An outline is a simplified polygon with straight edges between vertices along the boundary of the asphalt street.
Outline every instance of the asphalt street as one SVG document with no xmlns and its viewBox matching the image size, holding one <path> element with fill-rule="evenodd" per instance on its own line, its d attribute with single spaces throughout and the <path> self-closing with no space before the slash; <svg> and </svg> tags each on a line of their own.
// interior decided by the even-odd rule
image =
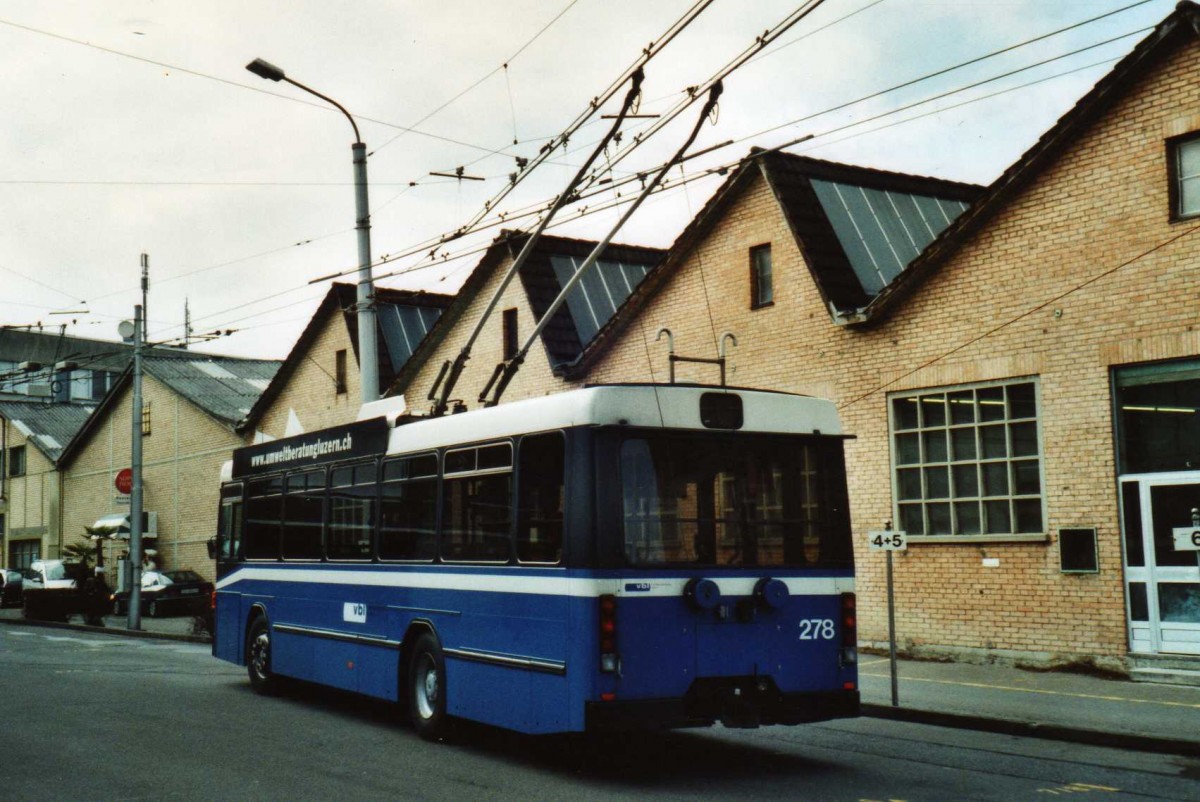
<svg viewBox="0 0 1200 802">
<path fill-rule="evenodd" d="M 720 729 L 613 737 L 528 737 L 480 726 L 465 726 L 451 743 L 431 744 L 417 739 L 395 707 L 352 695 L 296 684 L 282 697 L 262 698 L 251 693 L 241 668 L 214 660 L 205 645 L 62 630 L 0 626 L 0 704 L 9 734 L 0 753 L 0 799 L 21 800 L 719 799 L 878 800 L 1044 800 L 1052 795 L 1109 800 L 1200 800 L 1200 760 L 865 718 L 800 727 L 734 731 Z"/>
</svg>

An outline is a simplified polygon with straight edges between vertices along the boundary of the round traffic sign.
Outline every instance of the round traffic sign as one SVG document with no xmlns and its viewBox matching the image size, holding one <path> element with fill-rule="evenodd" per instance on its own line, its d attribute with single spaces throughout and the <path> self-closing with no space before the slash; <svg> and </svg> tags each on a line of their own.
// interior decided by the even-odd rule
<svg viewBox="0 0 1200 802">
<path fill-rule="evenodd" d="M 132 469 L 126 468 L 118 472 L 114 478 L 114 485 L 118 492 L 122 494 L 127 495 L 131 493 L 133 481 Z"/>
</svg>

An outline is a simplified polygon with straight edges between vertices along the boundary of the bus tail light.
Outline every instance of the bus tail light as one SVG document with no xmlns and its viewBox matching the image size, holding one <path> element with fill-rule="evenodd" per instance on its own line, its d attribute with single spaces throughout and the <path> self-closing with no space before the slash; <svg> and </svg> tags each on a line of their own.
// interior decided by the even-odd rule
<svg viewBox="0 0 1200 802">
<path fill-rule="evenodd" d="M 214 611 L 216 610 L 217 600 L 217 593 L 215 589 L 211 592 L 210 603 L 210 608 Z"/>
<path fill-rule="evenodd" d="M 857 621 L 856 598 L 855 593 L 842 593 L 841 598 L 842 636 L 841 662 L 843 666 L 857 665 Z"/>
<path fill-rule="evenodd" d="M 616 651 L 617 623 L 616 615 L 617 609 L 616 596 L 611 594 L 604 594 L 599 597 L 599 635 L 600 657 L 600 670 L 605 673 L 617 673 L 619 666 L 619 658 Z"/>
</svg>

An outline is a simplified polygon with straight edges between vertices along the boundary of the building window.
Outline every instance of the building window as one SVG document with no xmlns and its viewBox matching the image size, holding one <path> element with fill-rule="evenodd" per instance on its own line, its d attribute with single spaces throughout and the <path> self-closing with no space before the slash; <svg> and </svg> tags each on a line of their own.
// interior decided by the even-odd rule
<svg viewBox="0 0 1200 802">
<path fill-rule="evenodd" d="M 109 375 L 106 371 L 92 370 L 90 373 L 90 395 L 86 395 L 81 392 L 81 397 L 89 398 L 92 400 L 98 400 L 103 398 L 109 387 Z"/>
<path fill-rule="evenodd" d="M 1200 214 L 1200 136 L 1193 135 L 1189 138 L 1177 140 L 1169 144 L 1171 173 L 1172 217 L 1176 219 L 1193 217 Z"/>
<path fill-rule="evenodd" d="M 9 555 L 9 568 L 20 570 L 29 568 L 32 562 L 41 558 L 40 540 L 11 541 Z"/>
<path fill-rule="evenodd" d="M 347 393 L 347 353 L 346 349 L 341 349 L 335 352 L 335 394 L 343 394 Z"/>
<path fill-rule="evenodd" d="M 25 446 L 14 446 L 9 449 L 8 462 L 9 476 L 21 476 L 25 475 L 26 471 Z"/>
<path fill-rule="evenodd" d="M 751 308 L 757 308 L 773 305 L 773 274 L 772 269 L 771 246 L 767 244 L 754 247 L 750 251 L 751 273 Z"/>
<path fill-rule="evenodd" d="M 1169 362 L 1140 364 L 1116 368 L 1113 377 L 1117 412 L 1118 469 L 1123 474 L 1200 470 L 1200 400 L 1200 359 Z"/>
<path fill-rule="evenodd" d="M 516 356 L 518 349 L 518 326 L 517 309 L 513 308 L 502 311 L 503 359 L 509 360 Z"/>
<path fill-rule="evenodd" d="M 141 414 L 141 423 L 142 433 L 143 437 L 151 435 L 151 401 L 144 401 L 142 405 Z"/>
<path fill-rule="evenodd" d="M 899 527 L 915 538 L 926 536 L 996 536 L 1044 533 L 1037 386 L 1032 380 L 925 391 L 890 396 L 890 425 L 893 453 L 893 490 Z"/>
</svg>

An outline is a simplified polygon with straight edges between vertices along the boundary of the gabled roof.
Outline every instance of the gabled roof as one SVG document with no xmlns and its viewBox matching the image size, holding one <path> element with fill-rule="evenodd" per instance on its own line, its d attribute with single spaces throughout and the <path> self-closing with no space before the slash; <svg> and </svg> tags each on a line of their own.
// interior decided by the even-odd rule
<svg viewBox="0 0 1200 802">
<path fill-rule="evenodd" d="M 248 415 L 254 403 L 268 386 L 282 363 L 276 360 L 258 360 L 203 356 L 198 354 L 192 359 L 164 358 L 153 356 L 143 358 L 143 370 L 231 429 Z"/>
<path fill-rule="evenodd" d="M 843 164 L 754 148 L 673 243 L 664 262 L 648 275 L 617 314 L 613 316 L 562 375 L 579 379 L 687 259 L 696 245 L 719 223 L 733 202 L 761 175 L 776 199 L 812 275 L 816 288 L 833 316 L 856 311 L 905 271 L 925 246 L 984 191 L 980 186 Z"/>
<path fill-rule="evenodd" d="M 574 362 L 599 331 L 624 303 L 653 267 L 662 262 L 665 250 L 625 245 L 609 244 L 592 268 L 582 276 L 541 334 L 553 369 L 558 369 Z M 593 241 L 541 236 L 518 274 L 535 319 L 540 321 L 564 287 L 578 271 L 597 244 Z M 514 251 L 519 250 L 526 240 L 523 236 L 512 243 Z"/>
<path fill-rule="evenodd" d="M 847 165 L 776 152 L 764 152 L 756 159 L 786 218 L 824 300 L 835 316 L 858 310 L 898 278 L 918 255 L 982 193 L 984 188 L 974 185 Z"/>
<path fill-rule="evenodd" d="M 66 404 L 54 404 L 20 401 L 0 401 L 0 417 L 6 420 L 26 436 L 27 442 L 39 450 L 52 462 L 56 462 L 66 447 L 81 429 L 96 405 Z"/>
<path fill-rule="evenodd" d="M 543 331 L 541 337 L 552 367 L 557 373 L 569 369 L 612 317 L 622 309 L 647 275 L 655 271 L 667 252 L 660 249 L 609 243 L 593 269 L 583 276 Z M 494 240 L 449 306 L 404 368 L 398 372 L 388 391 L 389 395 L 403 392 L 501 266 L 509 264 L 516 258 L 529 235 L 522 232 L 504 231 Z M 591 241 L 542 234 L 520 271 L 520 280 L 534 318 L 540 321 L 554 300 L 598 243 Z"/>
<path fill-rule="evenodd" d="M 421 291 L 407 291 L 375 287 L 377 317 L 380 333 L 378 350 L 380 387 L 388 387 L 453 300 L 453 296 Z M 238 431 L 246 431 L 254 426 L 282 391 L 299 365 L 306 359 L 317 337 L 331 317 L 340 311 L 350 336 L 356 362 L 358 358 L 358 335 L 355 285 L 334 282 L 270 383 L 260 395 L 238 427 Z"/>
<path fill-rule="evenodd" d="M 245 359 L 192 353 L 191 358 L 144 356 L 142 360 L 144 373 L 158 380 L 232 432 L 244 418 L 278 370 L 281 363 L 274 360 Z M 132 365 L 121 375 L 97 408 L 59 455 L 59 464 L 69 463 L 116 406 L 122 394 L 132 381 Z"/>
<path fill-rule="evenodd" d="M 1139 78 L 1183 44 L 1195 42 L 1200 31 L 1200 4 L 1184 0 L 1162 22 L 1046 132 L 990 186 L 980 200 L 950 226 L 910 265 L 909 269 L 875 298 L 858 317 L 845 322 L 864 323 L 880 319 L 892 310 L 930 275 L 934 273 L 973 235 L 980 230 L 1022 190 L 1046 169 L 1069 147 L 1076 142 L 1083 130 L 1106 113 L 1118 102 Z"/>
</svg>

